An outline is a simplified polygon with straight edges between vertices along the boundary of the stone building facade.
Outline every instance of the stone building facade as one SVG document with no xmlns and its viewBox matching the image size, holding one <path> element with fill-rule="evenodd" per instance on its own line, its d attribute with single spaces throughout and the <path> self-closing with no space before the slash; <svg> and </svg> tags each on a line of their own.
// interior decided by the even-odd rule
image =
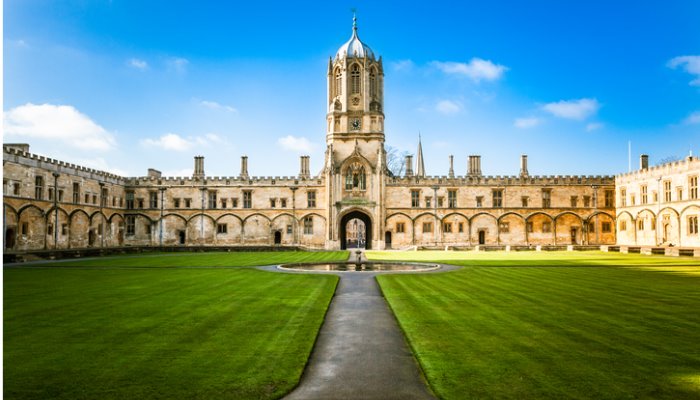
<svg viewBox="0 0 700 400">
<path fill-rule="evenodd" d="M 700 199 L 698 195 L 698 178 L 700 174 L 700 159 L 690 156 L 682 160 L 649 167 L 647 155 L 641 155 L 640 160 L 640 169 L 626 174 L 618 175 L 615 179 L 617 195 L 616 211 L 618 243 L 623 245 L 646 246 L 659 246 L 700 247 L 700 236 L 698 232 L 698 219 L 700 215 Z"/>
<path fill-rule="evenodd" d="M 151 169 L 145 177 L 122 177 L 31 154 L 28 145 L 10 144 L 3 145 L 4 251 L 132 246 L 295 246 L 331 249 L 346 248 L 349 240 L 361 237 L 368 249 L 447 246 L 615 244 L 617 218 L 636 218 L 643 211 L 615 208 L 616 185 L 638 176 L 535 176 L 528 173 L 526 156 L 522 156 L 519 174 L 511 176 L 483 176 L 478 155 L 469 155 L 466 175 L 455 175 L 453 164 L 446 176 L 426 176 L 420 143 L 414 172 L 412 156 L 407 157 L 405 176 L 395 176 L 388 170 L 384 142 L 384 75 L 382 59 L 360 40 L 354 23 L 351 37 L 328 62 L 326 149 L 322 172 L 314 175 L 309 171 L 309 156 L 301 156 L 299 173 L 294 176 L 258 177 L 248 175 L 247 158 L 242 156 L 240 175 L 227 177 L 206 176 L 203 156 L 195 157 L 192 177 L 163 177 L 159 171 Z M 676 210 L 676 217 L 688 214 L 687 207 Z"/>
</svg>

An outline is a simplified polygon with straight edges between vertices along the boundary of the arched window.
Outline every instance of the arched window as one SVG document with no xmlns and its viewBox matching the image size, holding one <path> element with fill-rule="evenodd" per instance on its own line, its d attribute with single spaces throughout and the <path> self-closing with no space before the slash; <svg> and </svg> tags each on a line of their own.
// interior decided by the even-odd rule
<svg viewBox="0 0 700 400">
<path fill-rule="evenodd" d="M 334 96 L 338 96 L 342 95 L 342 73 L 340 68 L 335 69 L 335 91 Z"/>
<path fill-rule="evenodd" d="M 366 190 L 366 176 L 364 167 L 360 164 L 356 162 L 351 164 L 346 171 L 345 180 L 345 189 L 348 190 L 358 189 L 361 190 Z"/>
<path fill-rule="evenodd" d="M 356 94 L 360 93 L 360 67 L 358 64 L 354 64 L 351 69 L 351 92 L 352 94 Z"/>
<path fill-rule="evenodd" d="M 376 97 L 377 95 L 377 90 L 376 69 L 373 67 L 370 72 L 369 80 L 370 84 L 370 96 L 372 97 Z"/>
</svg>

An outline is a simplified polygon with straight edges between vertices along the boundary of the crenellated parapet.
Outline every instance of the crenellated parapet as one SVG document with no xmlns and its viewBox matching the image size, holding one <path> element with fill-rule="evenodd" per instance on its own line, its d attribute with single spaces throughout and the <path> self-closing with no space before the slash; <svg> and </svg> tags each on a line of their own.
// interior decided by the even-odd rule
<svg viewBox="0 0 700 400">
<path fill-rule="evenodd" d="M 697 170 L 700 166 L 700 158 L 693 156 L 689 156 L 683 159 L 645 168 L 642 166 L 640 169 L 629 172 L 616 175 L 615 178 L 619 181 L 626 181 L 644 179 L 649 177 L 653 177 L 672 174 L 692 170 Z M 640 158 L 644 157 L 646 155 L 642 155 Z"/>
<path fill-rule="evenodd" d="M 126 178 L 125 185 L 128 187 L 140 186 L 194 187 L 198 186 L 219 187 L 258 187 L 262 186 L 266 187 L 270 186 L 293 187 L 316 186 L 320 186 L 324 185 L 325 177 L 301 178 L 294 176 L 253 176 L 249 177 L 231 176 L 215 176 L 199 178 L 185 177 L 161 177 L 145 176 L 143 177 Z"/>
<path fill-rule="evenodd" d="M 574 176 L 570 175 L 530 176 L 470 176 L 468 175 L 451 177 L 447 176 L 427 176 L 423 178 L 416 176 L 391 177 L 387 179 L 387 186 L 403 186 L 412 185 L 431 186 L 435 185 L 442 186 L 523 186 L 525 185 L 542 186 L 601 185 L 602 186 L 615 184 L 615 177 L 603 175 Z"/>
<path fill-rule="evenodd" d="M 44 169 L 50 172 L 55 172 L 61 174 L 71 175 L 87 179 L 102 181 L 106 183 L 121 185 L 125 184 L 126 178 L 120 176 L 115 174 L 86 167 L 46 157 L 25 151 L 15 145 L 3 145 L 3 162 L 12 162 L 16 164 L 32 168 Z"/>
</svg>

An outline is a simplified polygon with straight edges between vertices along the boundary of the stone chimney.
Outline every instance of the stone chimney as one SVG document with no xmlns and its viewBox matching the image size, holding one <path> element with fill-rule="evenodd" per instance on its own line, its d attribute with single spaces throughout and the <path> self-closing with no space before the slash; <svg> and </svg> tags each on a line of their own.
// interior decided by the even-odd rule
<svg viewBox="0 0 700 400">
<path fill-rule="evenodd" d="M 240 178 L 244 179 L 248 179 L 249 176 L 248 171 L 248 157 L 246 156 L 241 156 L 241 163 Z"/>
<path fill-rule="evenodd" d="M 204 178 L 205 175 L 204 170 L 204 157 L 202 156 L 195 156 L 194 159 L 195 163 L 194 168 L 193 178 Z"/>
<path fill-rule="evenodd" d="M 408 177 L 412 177 L 413 175 L 413 171 L 412 164 L 413 156 L 411 155 L 406 155 L 405 160 L 405 176 Z"/>
<path fill-rule="evenodd" d="M 470 155 L 469 157 L 468 170 L 468 175 L 471 176 L 481 176 L 480 160 L 480 156 L 478 155 Z"/>
<path fill-rule="evenodd" d="M 453 178 L 455 177 L 453 164 L 454 158 L 454 156 L 453 155 L 449 155 L 449 170 L 448 174 L 449 178 Z"/>
<path fill-rule="evenodd" d="M 520 171 L 520 176 L 522 177 L 526 177 L 530 174 L 528 172 L 527 159 L 527 155 L 523 154 L 522 156 L 521 154 Z"/>
<path fill-rule="evenodd" d="M 4 143 L 3 146 L 5 148 L 13 149 L 17 150 L 21 152 L 29 152 L 30 146 L 29 144 L 23 143 Z"/>
<path fill-rule="evenodd" d="M 310 156 L 300 156 L 300 169 L 299 178 L 304 179 L 309 179 L 310 177 Z"/>
<path fill-rule="evenodd" d="M 649 156 L 645 154 L 641 154 L 643 155 L 640 155 L 640 169 L 645 170 L 643 169 L 648 169 L 648 158 Z"/>
<path fill-rule="evenodd" d="M 161 178 L 162 172 L 155 169 L 149 167 L 147 176 L 150 178 Z"/>
</svg>

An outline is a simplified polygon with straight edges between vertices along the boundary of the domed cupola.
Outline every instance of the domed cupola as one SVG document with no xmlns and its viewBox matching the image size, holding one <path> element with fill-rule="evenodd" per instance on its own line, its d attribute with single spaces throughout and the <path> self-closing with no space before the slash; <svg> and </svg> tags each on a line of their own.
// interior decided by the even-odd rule
<svg viewBox="0 0 700 400">
<path fill-rule="evenodd" d="M 369 58 L 373 60 L 375 59 L 373 51 L 364 43 L 359 38 L 357 32 L 357 21 L 356 17 L 353 17 L 353 30 L 351 38 L 339 48 L 334 59 L 349 58 Z"/>
<path fill-rule="evenodd" d="M 383 109 L 383 80 L 384 76 L 382 58 L 374 53 L 370 48 L 359 39 L 357 32 L 357 20 L 353 15 L 353 30 L 351 38 L 339 48 L 334 58 L 329 58 L 327 74 L 328 89 L 327 118 L 327 132 L 331 141 L 336 137 L 342 141 L 352 140 L 360 137 L 364 140 L 371 138 L 383 141 L 383 122 L 384 118 Z"/>
</svg>

